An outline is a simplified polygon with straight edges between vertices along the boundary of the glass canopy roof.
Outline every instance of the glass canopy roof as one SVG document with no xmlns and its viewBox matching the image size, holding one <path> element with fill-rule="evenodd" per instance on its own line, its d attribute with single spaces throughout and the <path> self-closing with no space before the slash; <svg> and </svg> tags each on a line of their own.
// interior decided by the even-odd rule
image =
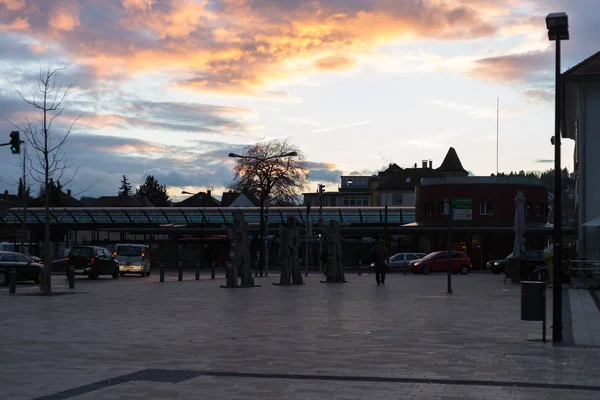
<svg viewBox="0 0 600 400">
<path fill-rule="evenodd" d="M 241 211 L 248 223 L 257 224 L 260 220 L 260 209 L 256 207 L 242 207 L 178 208 L 174 207 L 164 208 L 74 208 L 50 208 L 50 219 L 52 224 L 79 225 L 115 225 L 119 224 L 132 225 L 148 224 L 152 225 L 181 224 L 218 224 L 231 223 L 233 211 Z M 364 224 L 385 224 L 385 207 L 323 207 L 322 211 L 324 223 L 333 220 L 341 223 Z M 307 220 L 306 207 L 269 207 L 268 212 L 268 221 L 275 224 L 285 222 L 288 216 L 295 216 L 302 224 Z M 415 212 L 414 207 L 388 207 L 387 214 L 387 223 L 392 224 L 405 224 L 415 222 Z M 6 224 L 22 224 L 24 211 L 21 207 L 4 210 L 0 216 L 0 221 Z M 38 224 L 44 222 L 44 208 L 27 208 L 26 213 L 27 224 Z M 314 223 L 319 221 L 319 209 L 313 207 L 309 216 L 310 222 Z"/>
</svg>

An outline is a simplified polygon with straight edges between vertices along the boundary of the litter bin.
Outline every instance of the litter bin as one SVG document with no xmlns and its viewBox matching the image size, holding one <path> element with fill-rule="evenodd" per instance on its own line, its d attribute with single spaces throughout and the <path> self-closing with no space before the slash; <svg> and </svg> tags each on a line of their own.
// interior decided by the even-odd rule
<svg viewBox="0 0 600 400">
<path fill-rule="evenodd" d="M 521 320 L 526 321 L 542 321 L 542 336 L 544 343 L 546 340 L 546 283 L 542 282 L 524 281 L 521 284 Z"/>
</svg>

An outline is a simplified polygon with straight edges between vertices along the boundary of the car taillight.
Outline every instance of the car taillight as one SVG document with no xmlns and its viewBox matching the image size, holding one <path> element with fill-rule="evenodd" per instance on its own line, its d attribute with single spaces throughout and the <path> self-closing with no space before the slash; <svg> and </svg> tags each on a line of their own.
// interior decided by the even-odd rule
<svg viewBox="0 0 600 400">
<path fill-rule="evenodd" d="M 145 253 L 142 253 L 142 257 L 145 257 Z"/>
<path fill-rule="evenodd" d="M 113 253 L 113 257 L 114 255 L 116 258 L 117 253 L 115 250 Z"/>
<path fill-rule="evenodd" d="M 69 261 L 71 259 L 68 257 L 66 257 L 66 261 Z"/>
<path fill-rule="evenodd" d="M 92 257 L 91 260 L 91 262 L 89 263 L 93 264 L 95 260 L 96 259 Z"/>
</svg>

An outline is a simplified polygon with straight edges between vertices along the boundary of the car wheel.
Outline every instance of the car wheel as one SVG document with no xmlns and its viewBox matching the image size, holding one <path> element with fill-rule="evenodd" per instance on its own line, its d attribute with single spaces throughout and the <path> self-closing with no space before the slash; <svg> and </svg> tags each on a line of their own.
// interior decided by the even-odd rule
<svg viewBox="0 0 600 400">
<path fill-rule="evenodd" d="M 125 274 L 126 273 L 120 273 L 120 275 L 122 278 Z"/>
<path fill-rule="evenodd" d="M 460 269 L 460 273 L 463 275 L 467 275 L 468 274 L 470 270 L 468 266 L 463 265 Z"/>
<path fill-rule="evenodd" d="M 145 271 L 143 271 L 140 273 L 141 277 L 145 277 L 146 275 Z"/>
<path fill-rule="evenodd" d="M 114 279 L 118 279 L 119 275 L 119 274 L 118 270 L 114 271 L 112 274 L 112 278 Z"/>
<path fill-rule="evenodd" d="M 4 271 L 0 271 L 0 287 L 8 282 L 8 276 L 6 272 Z"/>
<path fill-rule="evenodd" d="M 497 268 L 493 268 L 492 270 L 493 274 L 498 275 L 501 273 L 501 270 Z"/>
<path fill-rule="evenodd" d="M 94 274 L 89 274 L 88 277 L 89 279 L 94 280 L 98 278 L 98 275 Z"/>
<path fill-rule="evenodd" d="M 149 270 L 146 274 L 147 278 L 148 277 L 151 275 L 151 271 Z"/>
<path fill-rule="evenodd" d="M 431 272 L 431 270 L 429 266 L 423 266 L 422 269 L 422 274 L 425 275 L 429 275 Z"/>
</svg>

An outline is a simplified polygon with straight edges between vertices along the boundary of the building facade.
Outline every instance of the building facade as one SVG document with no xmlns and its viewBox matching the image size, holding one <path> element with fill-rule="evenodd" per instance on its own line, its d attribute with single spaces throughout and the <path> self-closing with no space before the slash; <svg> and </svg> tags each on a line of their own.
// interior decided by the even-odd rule
<svg viewBox="0 0 600 400">
<path fill-rule="evenodd" d="M 564 91 L 564 114 L 562 120 L 562 137 L 575 140 L 574 159 L 574 169 L 576 177 L 575 199 L 576 203 L 576 234 L 578 259 L 600 260 L 600 186 L 597 181 L 600 162 L 598 155 L 600 147 L 600 51 L 562 74 Z"/>
<path fill-rule="evenodd" d="M 526 201 L 526 229 L 525 238 L 527 247 L 531 249 L 545 249 L 552 227 L 547 224 L 548 208 L 548 188 L 542 185 L 541 180 L 533 178 L 500 176 L 496 177 L 455 176 L 423 179 L 416 191 L 415 223 L 408 225 L 417 228 L 415 243 L 417 250 L 424 252 L 443 250 L 448 249 L 448 236 L 451 231 L 453 249 L 465 251 L 471 258 L 475 269 L 482 269 L 487 261 L 507 257 L 512 251 L 514 240 L 514 232 L 515 198 L 518 191 L 522 191 Z"/>
</svg>

